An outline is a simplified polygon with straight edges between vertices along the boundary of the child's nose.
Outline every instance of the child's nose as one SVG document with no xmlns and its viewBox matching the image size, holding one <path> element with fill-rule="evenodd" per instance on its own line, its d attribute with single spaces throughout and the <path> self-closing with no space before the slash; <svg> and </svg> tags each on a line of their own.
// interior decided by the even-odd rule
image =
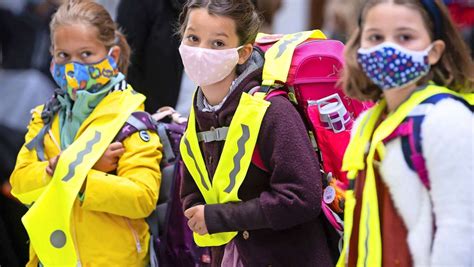
<svg viewBox="0 0 474 267">
<path fill-rule="evenodd" d="M 208 44 L 204 43 L 200 43 L 199 46 L 199 48 L 211 49 L 212 47 Z"/>
<path fill-rule="evenodd" d="M 70 62 L 84 63 L 80 57 L 78 56 L 73 56 L 70 58 Z"/>
</svg>

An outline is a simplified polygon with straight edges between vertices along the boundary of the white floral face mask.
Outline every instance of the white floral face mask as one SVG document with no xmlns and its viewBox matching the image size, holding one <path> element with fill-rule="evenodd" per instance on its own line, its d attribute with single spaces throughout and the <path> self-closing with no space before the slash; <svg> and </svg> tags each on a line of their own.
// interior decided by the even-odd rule
<svg viewBox="0 0 474 267">
<path fill-rule="evenodd" d="M 179 48 L 185 71 L 191 80 L 198 86 L 206 86 L 214 84 L 221 81 L 231 73 L 238 62 L 239 58 L 238 50 L 243 47 L 242 46 L 235 48 L 227 49 L 223 50 L 209 49 L 189 46 L 182 43 Z"/>
</svg>

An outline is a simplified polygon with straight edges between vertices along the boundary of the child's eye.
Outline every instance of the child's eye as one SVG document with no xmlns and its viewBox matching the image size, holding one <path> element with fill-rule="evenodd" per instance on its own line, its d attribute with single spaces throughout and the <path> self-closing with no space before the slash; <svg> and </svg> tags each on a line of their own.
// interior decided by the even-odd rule
<svg viewBox="0 0 474 267">
<path fill-rule="evenodd" d="M 84 58 L 86 58 L 92 55 L 93 54 L 89 51 L 85 51 L 81 53 L 81 57 Z"/>
<path fill-rule="evenodd" d="M 383 36 L 382 36 L 378 34 L 373 34 L 368 36 L 368 40 L 372 42 L 379 42 L 383 40 Z"/>
<path fill-rule="evenodd" d="M 200 39 L 196 36 L 194 35 L 190 35 L 185 38 L 192 43 L 198 42 L 199 40 Z"/>
<path fill-rule="evenodd" d="M 215 47 L 220 48 L 225 46 L 225 43 L 219 40 L 215 41 L 213 43 L 214 48 Z"/>
<path fill-rule="evenodd" d="M 411 40 L 412 38 L 411 36 L 406 34 L 401 34 L 403 35 L 399 35 L 398 39 L 400 40 L 398 41 L 405 42 Z"/>
<path fill-rule="evenodd" d="M 56 57 L 62 59 L 66 59 L 68 56 L 69 55 L 63 52 L 58 52 L 56 55 Z"/>
</svg>

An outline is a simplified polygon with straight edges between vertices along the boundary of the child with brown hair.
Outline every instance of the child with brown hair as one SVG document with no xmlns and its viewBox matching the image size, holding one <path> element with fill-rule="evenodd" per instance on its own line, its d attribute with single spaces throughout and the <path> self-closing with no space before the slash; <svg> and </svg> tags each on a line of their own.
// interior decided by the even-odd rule
<svg viewBox="0 0 474 267">
<path fill-rule="evenodd" d="M 367 0 L 363 6 L 358 28 L 346 47 L 346 66 L 343 81 L 344 88 L 348 95 L 359 99 L 376 101 L 377 105 L 359 118 L 353 130 L 352 139 L 344 157 L 343 170 L 347 171 L 352 185 L 346 196 L 344 250 L 337 266 L 394 266 L 471 266 L 473 262 L 474 245 L 472 241 L 473 231 L 474 200 L 472 192 L 473 158 L 473 129 L 474 121 L 471 102 L 474 90 L 473 64 L 465 44 L 453 25 L 446 8 L 440 0 Z"/>
<path fill-rule="evenodd" d="M 266 100 L 252 93 L 261 83 L 264 58 L 260 52 L 252 49 L 260 24 L 260 20 L 250 0 L 189 0 L 180 16 L 182 40 L 180 51 L 186 73 L 198 86 L 195 94 L 187 129 L 181 143 L 180 151 L 187 170 L 182 183 L 181 196 L 189 227 L 194 233 L 194 239 L 199 246 L 212 247 L 212 266 L 333 266 L 321 218 L 322 181 L 318 161 L 307 134 L 302 120 L 297 111 L 285 96 L 279 95 Z M 261 170 L 252 160 L 254 151 L 258 152 L 268 171 Z"/>
<path fill-rule="evenodd" d="M 144 96 L 136 92 L 126 83 L 124 74 L 128 66 L 130 50 L 124 38 L 107 12 L 102 6 L 91 1 L 67 1 L 58 9 L 51 22 L 52 55 L 51 74 L 59 87 L 51 100 L 47 104 L 34 108 L 24 145 L 19 153 L 15 169 L 10 178 L 13 195 L 26 205 L 32 205 L 22 220 L 31 240 L 29 266 L 146 266 L 149 261 L 148 257 L 150 236 L 145 218 L 155 209 L 160 183 L 160 172 L 161 146 L 157 133 L 144 131 L 130 135 L 122 143 L 113 141 L 118 132 L 133 112 L 143 110 Z"/>
</svg>

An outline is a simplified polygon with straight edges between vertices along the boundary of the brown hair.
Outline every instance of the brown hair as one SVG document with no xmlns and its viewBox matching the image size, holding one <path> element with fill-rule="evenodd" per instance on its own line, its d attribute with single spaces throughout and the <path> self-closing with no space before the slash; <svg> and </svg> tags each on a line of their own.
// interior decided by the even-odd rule
<svg viewBox="0 0 474 267">
<path fill-rule="evenodd" d="M 188 17 L 191 10 L 197 8 L 206 8 L 211 15 L 215 15 L 228 17 L 234 20 L 236 24 L 236 32 L 239 38 L 240 45 L 252 43 L 254 42 L 261 25 L 261 20 L 253 5 L 250 0 L 188 0 L 184 7 L 182 12 L 179 17 L 180 26 L 179 31 L 180 35 L 183 36 L 188 21 Z"/>
<path fill-rule="evenodd" d="M 68 25 L 76 23 L 83 23 L 95 27 L 98 31 L 98 38 L 105 46 L 108 49 L 115 45 L 119 46 L 121 50 L 120 57 L 117 63 L 119 70 L 126 75 L 129 64 L 130 51 L 130 47 L 127 42 L 125 36 L 122 34 L 106 9 L 101 5 L 89 0 L 69 0 L 60 6 L 58 10 L 54 15 L 50 23 L 51 37 L 52 38 L 55 29 L 61 25 Z"/>
<path fill-rule="evenodd" d="M 441 35 L 439 39 L 445 42 L 446 46 L 442 56 L 438 62 L 432 66 L 429 74 L 418 82 L 420 84 L 433 80 L 436 84 L 447 87 L 454 91 L 461 92 L 474 92 L 474 72 L 473 63 L 467 47 L 453 23 L 446 7 L 438 0 L 433 0 L 439 11 L 442 27 L 440 31 Z M 391 2 L 400 5 L 405 5 L 416 10 L 420 13 L 432 40 L 434 40 L 435 32 L 435 26 L 430 18 L 429 12 L 425 9 L 420 0 L 367 0 L 362 8 L 359 26 L 356 30 L 347 44 L 345 52 L 345 68 L 343 72 L 342 83 L 345 92 L 349 96 L 362 100 L 371 100 L 376 101 L 380 99 L 382 95 L 382 91 L 379 87 L 372 83 L 361 68 L 357 61 L 357 51 L 360 47 L 362 28 L 364 25 L 364 18 L 369 9 L 381 3 Z"/>
</svg>

